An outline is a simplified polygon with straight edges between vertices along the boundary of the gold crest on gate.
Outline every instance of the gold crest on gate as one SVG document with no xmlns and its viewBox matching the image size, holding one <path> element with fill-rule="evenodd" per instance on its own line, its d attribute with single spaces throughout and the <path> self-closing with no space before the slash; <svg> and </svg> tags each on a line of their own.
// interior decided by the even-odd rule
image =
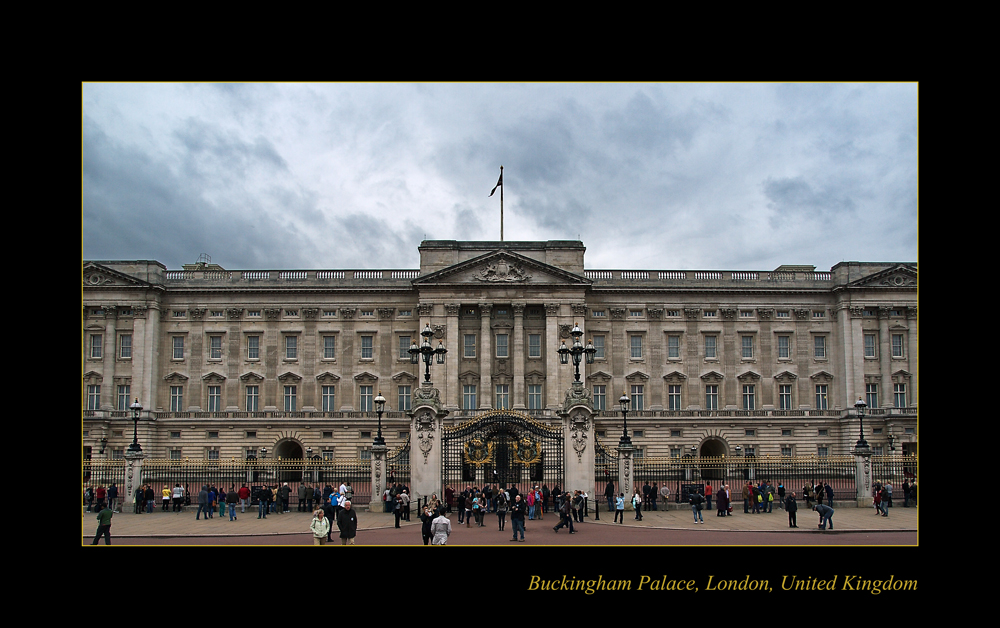
<svg viewBox="0 0 1000 628">
<path fill-rule="evenodd" d="M 493 460 L 494 444 L 485 442 L 479 438 L 473 438 L 464 444 L 464 459 L 466 463 L 476 465 L 490 464 Z"/>
<path fill-rule="evenodd" d="M 542 449 L 541 441 L 532 441 L 526 436 L 519 441 L 513 444 L 513 457 L 515 462 L 526 465 L 531 464 L 541 463 Z"/>
</svg>

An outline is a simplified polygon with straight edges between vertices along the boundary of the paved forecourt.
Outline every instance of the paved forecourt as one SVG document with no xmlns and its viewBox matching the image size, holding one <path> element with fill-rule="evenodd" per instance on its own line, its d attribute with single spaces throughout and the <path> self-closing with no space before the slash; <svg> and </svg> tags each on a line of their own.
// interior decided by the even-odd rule
<svg viewBox="0 0 1000 628">
<path fill-rule="evenodd" d="M 213 518 L 196 520 L 196 505 L 178 513 L 157 510 L 153 513 L 135 514 L 131 512 L 115 513 L 112 522 L 112 539 L 132 537 L 157 538 L 197 537 L 201 539 L 216 537 L 270 537 L 308 534 L 312 513 L 293 511 L 283 514 L 269 514 L 266 519 L 258 519 L 256 507 L 243 513 L 237 512 L 237 521 L 230 521 L 228 514 L 221 516 L 216 512 Z M 789 529 L 786 512 L 775 507 L 771 513 L 743 514 L 741 503 L 730 516 L 718 517 L 715 510 L 702 510 L 704 523 L 694 523 L 690 507 L 668 510 L 644 511 L 642 521 L 634 520 L 635 512 L 626 511 L 624 524 L 613 523 L 614 513 L 602 509 L 598 514 L 591 510 L 582 527 L 594 525 L 615 526 L 624 535 L 635 529 L 740 531 L 751 532 L 775 532 L 809 534 L 818 531 L 818 515 L 800 503 L 797 515 L 798 529 Z M 918 508 L 896 506 L 890 509 L 888 517 L 878 516 L 873 508 L 861 508 L 835 505 L 832 534 L 886 532 L 916 532 L 918 525 Z M 365 531 L 392 528 L 395 524 L 393 514 L 368 511 L 365 506 L 358 511 L 359 525 L 358 538 L 361 543 Z M 527 530 L 536 542 L 547 536 L 569 536 L 567 527 L 553 533 L 552 527 L 559 522 L 555 513 L 546 513 L 542 520 L 526 520 Z M 488 513 L 481 529 L 482 539 L 476 543 L 487 544 L 506 542 L 513 529 L 508 516 L 504 533 L 499 533 L 496 514 Z M 82 519 L 82 543 L 91 543 L 97 526 L 96 514 L 84 512 Z M 419 527 L 421 523 L 414 507 L 410 522 L 400 522 L 403 527 L 417 526 L 412 536 L 420 537 Z M 459 527 L 457 513 L 449 514 L 453 528 Z M 584 535 L 573 535 L 574 539 L 584 542 Z M 252 543 L 259 544 L 265 539 L 253 538 Z M 408 534 L 406 544 L 414 540 Z"/>
</svg>

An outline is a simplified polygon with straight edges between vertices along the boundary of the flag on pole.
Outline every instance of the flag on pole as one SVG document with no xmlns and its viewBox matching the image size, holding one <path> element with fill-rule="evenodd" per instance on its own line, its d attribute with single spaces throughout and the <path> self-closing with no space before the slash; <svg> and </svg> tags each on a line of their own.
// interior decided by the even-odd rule
<svg viewBox="0 0 1000 628">
<path fill-rule="evenodd" d="M 502 171 L 497 182 L 496 186 L 492 189 L 490 194 L 489 197 L 492 197 L 497 187 L 502 187 Z"/>
</svg>

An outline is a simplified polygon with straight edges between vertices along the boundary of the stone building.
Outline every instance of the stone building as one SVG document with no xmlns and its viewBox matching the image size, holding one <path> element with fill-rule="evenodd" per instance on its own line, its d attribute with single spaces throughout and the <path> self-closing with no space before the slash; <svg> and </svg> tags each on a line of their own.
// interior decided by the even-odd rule
<svg viewBox="0 0 1000 628">
<path fill-rule="evenodd" d="M 85 458 L 119 457 L 133 438 L 127 407 L 137 397 L 149 415 L 137 429 L 145 453 L 153 458 L 244 459 L 264 449 L 284 457 L 356 458 L 369 452 L 377 425 L 372 400 L 380 391 L 388 401 L 382 429 L 389 448 L 405 442 L 411 430 L 410 407 L 423 379 L 424 364 L 412 364 L 408 351 L 429 325 L 433 344 L 447 349 L 443 362 L 429 371 L 451 426 L 498 407 L 521 411 L 543 424 L 556 425 L 575 375 L 573 365 L 560 365 L 558 350 L 576 324 L 596 349 L 594 364 L 580 366 L 584 390 L 594 407 L 593 432 L 612 443 L 623 430 L 617 399 L 624 393 L 632 400 L 628 423 L 637 456 L 678 457 L 694 451 L 704 456 L 732 455 L 737 447 L 755 455 L 832 455 L 848 452 L 859 434 L 853 406 L 860 396 L 867 401 L 866 436 L 874 452 L 916 454 L 919 387 L 916 263 L 843 262 L 824 272 L 809 266 L 785 266 L 769 271 L 585 270 L 582 241 L 470 242 L 428 240 L 421 243 L 419 270 L 229 270 L 203 262 L 172 271 L 155 261 L 83 261 L 82 443 Z"/>
</svg>

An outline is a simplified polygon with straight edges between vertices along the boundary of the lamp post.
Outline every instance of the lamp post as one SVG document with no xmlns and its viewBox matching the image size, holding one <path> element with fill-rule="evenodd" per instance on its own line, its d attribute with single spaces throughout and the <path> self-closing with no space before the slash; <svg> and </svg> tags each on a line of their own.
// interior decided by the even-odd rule
<svg viewBox="0 0 1000 628">
<path fill-rule="evenodd" d="M 378 419 L 378 430 L 377 435 L 372 444 L 379 446 L 385 446 L 385 441 L 382 434 L 382 430 L 381 421 L 386 400 L 379 390 L 378 395 L 373 399 Z"/>
<path fill-rule="evenodd" d="M 867 449 L 869 446 L 864 437 L 863 420 L 864 415 L 867 405 L 860 396 L 858 400 L 855 404 L 856 412 L 860 422 L 859 433 L 859 438 L 856 444 L 856 448 L 860 449 L 862 448 Z"/>
<path fill-rule="evenodd" d="M 430 383 L 429 369 L 432 360 L 432 356 L 437 356 L 437 364 L 444 364 L 444 355 L 448 350 L 443 346 L 443 342 L 439 340 L 439 347 L 433 348 L 430 343 L 430 338 L 434 333 L 427 322 L 424 330 L 420 332 L 423 339 L 419 348 L 415 341 L 408 350 L 412 364 L 417 364 L 421 355 L 425 364 L 425 382 Z"/>
<path fill-rule="evenodd" d="M 590 340 L 585 348 L 580 339 L 584 333 L 582 331 L 575 322 L 570 334 L 573 338 L 572 347 L 568 348 L 564 341 L 558 350 L 560 357 L 560 363 L 564 365 L 568 364 L 570 355 L 572 358 L 575 369 L 575 382 L 580 382 L 580 364 L 584 356 L 588 365 L 594 363 L 596 349 Z"/>
<path fill-rule="evenodd" d="M 133 404 L 131 404 L 130 409 L 132 413 L 132 419 L 134 423 L 134 436 L 133 441 L 128 448 L 128 452 L 134 454 L 142 451 L 137 439 L 137 425 L 140 418 L 140 414 L 143 409 L 137 398 L 136 398 Z"/>
<path fill-rule="evenodd" d="M 623 395 L 620 397 L 619 402 L 623 418 L 623 433 L 619 442 L 620 447 L 623 446 L 627 446 L 631 447 L 632 443 L 628 434 L 627 423 L 627 416 L 630 400 L 628 396 L 623 391 Z"/>
</svg>

